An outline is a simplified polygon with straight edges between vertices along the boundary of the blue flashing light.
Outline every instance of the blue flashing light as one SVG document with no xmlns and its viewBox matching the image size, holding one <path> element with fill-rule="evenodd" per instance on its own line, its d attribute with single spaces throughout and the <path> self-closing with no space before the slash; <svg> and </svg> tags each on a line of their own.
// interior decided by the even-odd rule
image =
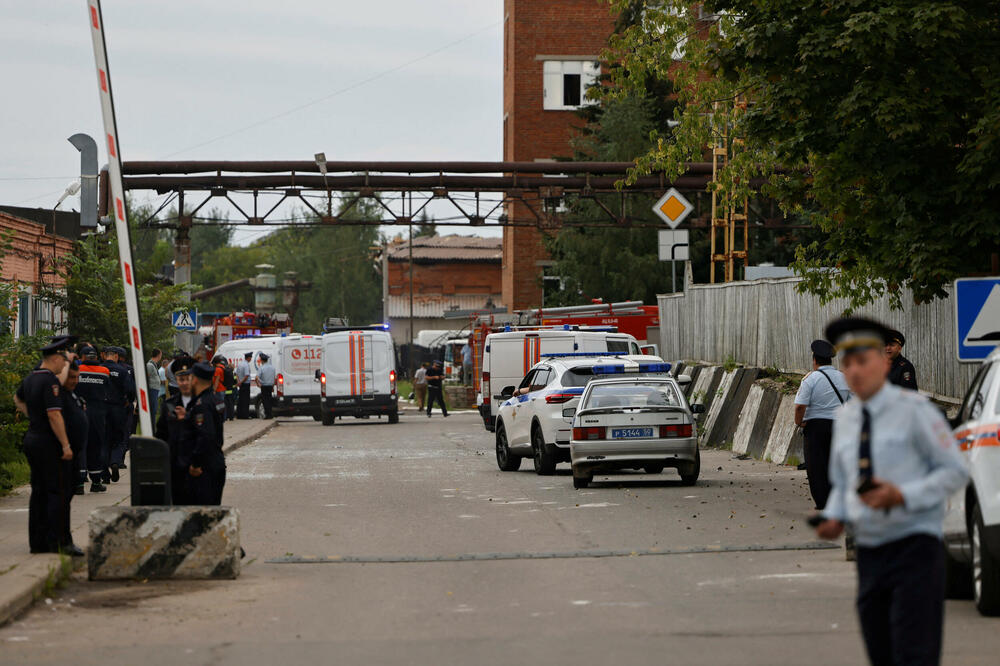
<svg viewBox="0 0 1000 666">
<path fill-rule="evenodd" d="M 594 365 L 591 370 L 594 375 L 601 374 L 623 374 L 625 371 L 625 366 L 623 365 Z"/>
<path fill-rule="evenodd" d="M 568 331 L 572 329 L 571 328 L 569 324 L 564 324 L 562 329 Z"/>
<path fill-rule="evenodd" d="M 639 372 L 656 373 L 668 373 L 672 367 L 670 363 L 639 363 Z"/>
<path fill-rule="evenodd" d="M 384 323 L 382 326 L 384 331 L 385 329 L 386 331 L 390 329 L 390 327 L 389 323 Z"/>
<path fill-rule="evenodd" d="M 506 332 L 511 332 L 512 330 L 511 326 L 508 324 L 509 325 L 505 325 L 504 330 Z"/>
<path fill-rule="evenodd" d="M 540 354 L 541 357 L 551 358 L 566 357 L 611 357 L 627 355 L 627 352 L 598 352 L 556 352 Z"/>
<path fill-rule="evenodd" d="M 280 337 L 284 338 L 287 337 L 287 333 L 286 332 L 282 332 L 280 335 Z"/>
</svg>

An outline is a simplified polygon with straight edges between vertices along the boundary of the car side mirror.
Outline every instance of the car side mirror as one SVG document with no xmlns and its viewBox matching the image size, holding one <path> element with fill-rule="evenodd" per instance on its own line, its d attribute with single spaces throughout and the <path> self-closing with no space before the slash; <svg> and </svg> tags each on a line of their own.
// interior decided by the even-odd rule
<svg viewBox="0 0 1000 666">
<path fill-rule="evenodd" d="M 690 410 L 692 414 L 704 414 L 706 410 L 704 405 L 699 403 L 695 403 L 690 405 Z"/>
<path fill-rule="evenodd" d="M 679 385 L 689 385 L 692 381 L 691 376 L 686 374 L 682 374 L 678 376 L 677 375 L 676 380 Z"/>
<path fill-rule="evenodd" d="M 513 396 L 516 389 L 514 386 L 507 386 L 502 389 L 500 395 L 501 399 L 505 400 L 509 399 Z"/>
<path fill-rule="evenodd" d="M 568 418 L 573 418 L 578 410 L 574 407 L 563 408 L 562 413 L 563 417 Z"/>
</svg>

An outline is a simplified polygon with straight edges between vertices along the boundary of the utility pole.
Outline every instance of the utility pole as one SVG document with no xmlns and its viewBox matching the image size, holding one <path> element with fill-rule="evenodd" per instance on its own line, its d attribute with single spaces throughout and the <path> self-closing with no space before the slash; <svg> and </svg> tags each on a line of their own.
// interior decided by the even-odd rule
<svg viewBox="0 0 1000 666">
<path fill-rule="evenodd" d="M 174 247 L 174 285 L 190 283 L 192 278 L 191 271 L 191 250 L 190 231 L 192 224 L 192 217 L 185 214 L 184 205 L 184 193 L 182 189 L 178 194 L 178 225 L 175 236 Z M 177 331 L 175 335 L 175 346 L 179 349 L 193 352 L 192 340 L 198 336 L 196 331 L 194 335 L 185 331 Z M 190 303 L 190 291 L 184 291 L 181 296 Z"/>
<path fill-rule="evenodd" d="M 408 198 L 409 204 L 408 208 L 409 232 L 408 249 L 409 255 L 408 259 L 409 281 L 409 318 L 408 369 L 411 382 L 414 375 L 415 369 L 413 350 L 414 346 L 413 342 L 414 338 L 414 297 L 413 252 L 413 232 L 412 209 L 412 192 L 410 192 Z"/>
</svg>

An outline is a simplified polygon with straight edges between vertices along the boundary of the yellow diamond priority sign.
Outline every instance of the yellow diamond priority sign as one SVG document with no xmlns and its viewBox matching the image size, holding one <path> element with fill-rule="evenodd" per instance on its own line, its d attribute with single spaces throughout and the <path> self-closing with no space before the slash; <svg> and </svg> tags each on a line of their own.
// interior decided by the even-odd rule
<svg viewBox="0 0 1000 666">
<path fill-rule="evenodd" d="M 693 205 L 674 188 L 670 188 L 653 206 L 653 212 L 657 214 L 664 222 L 672 228 L 676 228 L 693 210 Z"/>
</svg>

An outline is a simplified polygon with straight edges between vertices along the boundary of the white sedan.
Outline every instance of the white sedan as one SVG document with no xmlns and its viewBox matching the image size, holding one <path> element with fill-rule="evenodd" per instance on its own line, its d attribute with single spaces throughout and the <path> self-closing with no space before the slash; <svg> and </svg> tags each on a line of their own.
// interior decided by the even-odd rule
<svg viewBox="0 0 1000 666">
<path fill-rule="evenodd" d="M 666 466 L 677 469 L 685 486 L 696 484 L 700 471 L 700 458 L 694 414 L 705 411 L 702 405 L 688 405 L 676 381 L 671 378 L 638 377 L 632 378 L 594 380 L 587 384 L 574 415 L 570 448 L 574 487 L 585 488 L 592 482 L 595 473 L 627 469 L 641 469 L 652 474 L 661 473 Z"/>
</svg>

